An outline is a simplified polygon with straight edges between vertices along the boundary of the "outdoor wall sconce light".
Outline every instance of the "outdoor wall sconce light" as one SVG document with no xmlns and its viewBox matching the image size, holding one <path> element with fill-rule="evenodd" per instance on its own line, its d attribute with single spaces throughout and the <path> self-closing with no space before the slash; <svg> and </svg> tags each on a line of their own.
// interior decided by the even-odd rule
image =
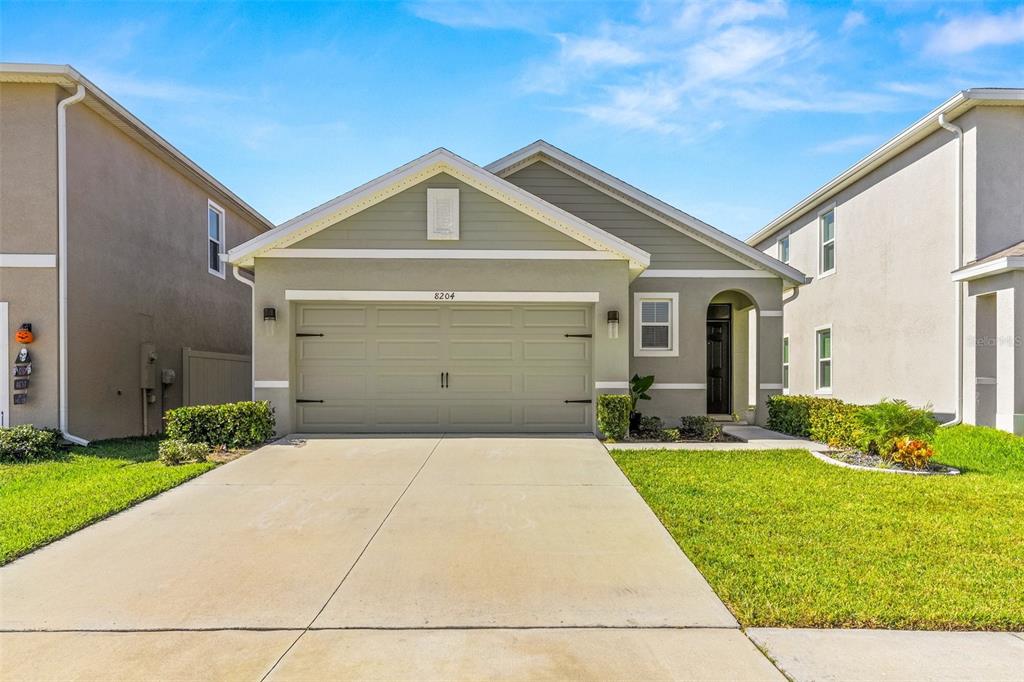
<svg viewBox="0 0 1024 682">
<path fill-rule="evenodd" d="M 608 310 L 607 317 L 608 335 L 609 339 L 617 339 L 619 335 L 619 312 L 616 310 Z"/>
<path fill-rule="evenodd" d="M 274 335 L 275 324 L 277 320 L 277 312 L 275 307 L 263 307 L 263 313 L 264 327 L 266 335 Z"/>
</svg>

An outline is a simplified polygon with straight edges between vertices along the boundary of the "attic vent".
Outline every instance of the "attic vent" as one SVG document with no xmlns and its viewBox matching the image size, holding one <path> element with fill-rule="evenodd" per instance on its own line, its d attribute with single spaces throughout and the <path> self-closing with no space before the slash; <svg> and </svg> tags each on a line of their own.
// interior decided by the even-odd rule
<svg viewBox="0 0 1024 682">
<path fill-rule="evenodd" d="M 448 188 L 427 188 L 427 240 L 459 240 L 459 190 Z"/>
</svg>

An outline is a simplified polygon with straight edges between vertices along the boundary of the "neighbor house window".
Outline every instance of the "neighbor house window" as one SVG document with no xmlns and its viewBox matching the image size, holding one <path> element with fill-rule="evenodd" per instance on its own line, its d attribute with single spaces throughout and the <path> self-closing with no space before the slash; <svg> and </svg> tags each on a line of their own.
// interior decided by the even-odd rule
<svg viewBox="0 0 1024 682">
<path fill-rule="evenodd" d="M 832 389 L 832 360 L 831 337 L 832 331 L 830 327 L 816 329 L 816 391 L 822 393 L 831 393 Z"/>
<path fill-rule="evenodd" d="M 828 274 L 834 271 L 836 267 L 835 238 L 835 210 L 831 209 L 819 215 L 820 250 L 819 259 L 819 275 Z"/>
<path fill-rule="evenodd" d="M 678 293 L 645 293 L 634 293 L 634 356 L 678 356 Z"/>
<path fill-rule="evenodd" d="M 790 259 L 790 234 L 786 234 L 779 239 L 778 246 L 779 260 L 785 263 L 789 263 Z"/>
<path fill-rule="evenodd" d="M 225 214 L 222 208 L 210 201 L 208 205 L 207 219 L 208 223 L 208 269 L 210 273 L 225 278 L 225 265 L 220 256 L 224 249 L 225 239 Z"/>
<path fill-rule="evenodd" d="M 783 392 L 788 395 L 789 392 L 789 382 L 790 360 L 790 341 L 788 335 L 783 338 L 782 368 L 783 372 Z"/>
</svg>

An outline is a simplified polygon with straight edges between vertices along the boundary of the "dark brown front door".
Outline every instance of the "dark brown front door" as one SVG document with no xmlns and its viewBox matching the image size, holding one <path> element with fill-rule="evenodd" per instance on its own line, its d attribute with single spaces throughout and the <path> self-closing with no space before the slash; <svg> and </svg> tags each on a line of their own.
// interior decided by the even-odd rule
<svg viewBox="0 0 1024 682">
<path fill-rule="evenodd" d="M 732 410 L 731 382 L 732 376 L 731 347 L 731 304 L 711 304 L 708 309 L 706 354 L 707 362 L 707 414 L 730 414 Z"/>
</svg>

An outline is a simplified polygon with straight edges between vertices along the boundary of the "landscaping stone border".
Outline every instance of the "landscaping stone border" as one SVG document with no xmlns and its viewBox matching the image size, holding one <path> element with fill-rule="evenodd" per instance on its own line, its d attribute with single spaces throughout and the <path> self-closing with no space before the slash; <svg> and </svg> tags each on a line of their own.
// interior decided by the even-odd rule
<svg viewBox="0 0 1024 682">
<path fill-rule="evenodd" d="M 961 471 L 953 467 L 948 467 L 948 471 L 913 470 L 893 468 L 871 467 L 856 465 L 841 461 L 831 457 L 824 453 L 809 450 L 810 454 L 819 460 L 831 465 L 844 468 L 862 471 L 912 475 L 921 476 L 941 476 L 960 475 Z"/>
</svg>

